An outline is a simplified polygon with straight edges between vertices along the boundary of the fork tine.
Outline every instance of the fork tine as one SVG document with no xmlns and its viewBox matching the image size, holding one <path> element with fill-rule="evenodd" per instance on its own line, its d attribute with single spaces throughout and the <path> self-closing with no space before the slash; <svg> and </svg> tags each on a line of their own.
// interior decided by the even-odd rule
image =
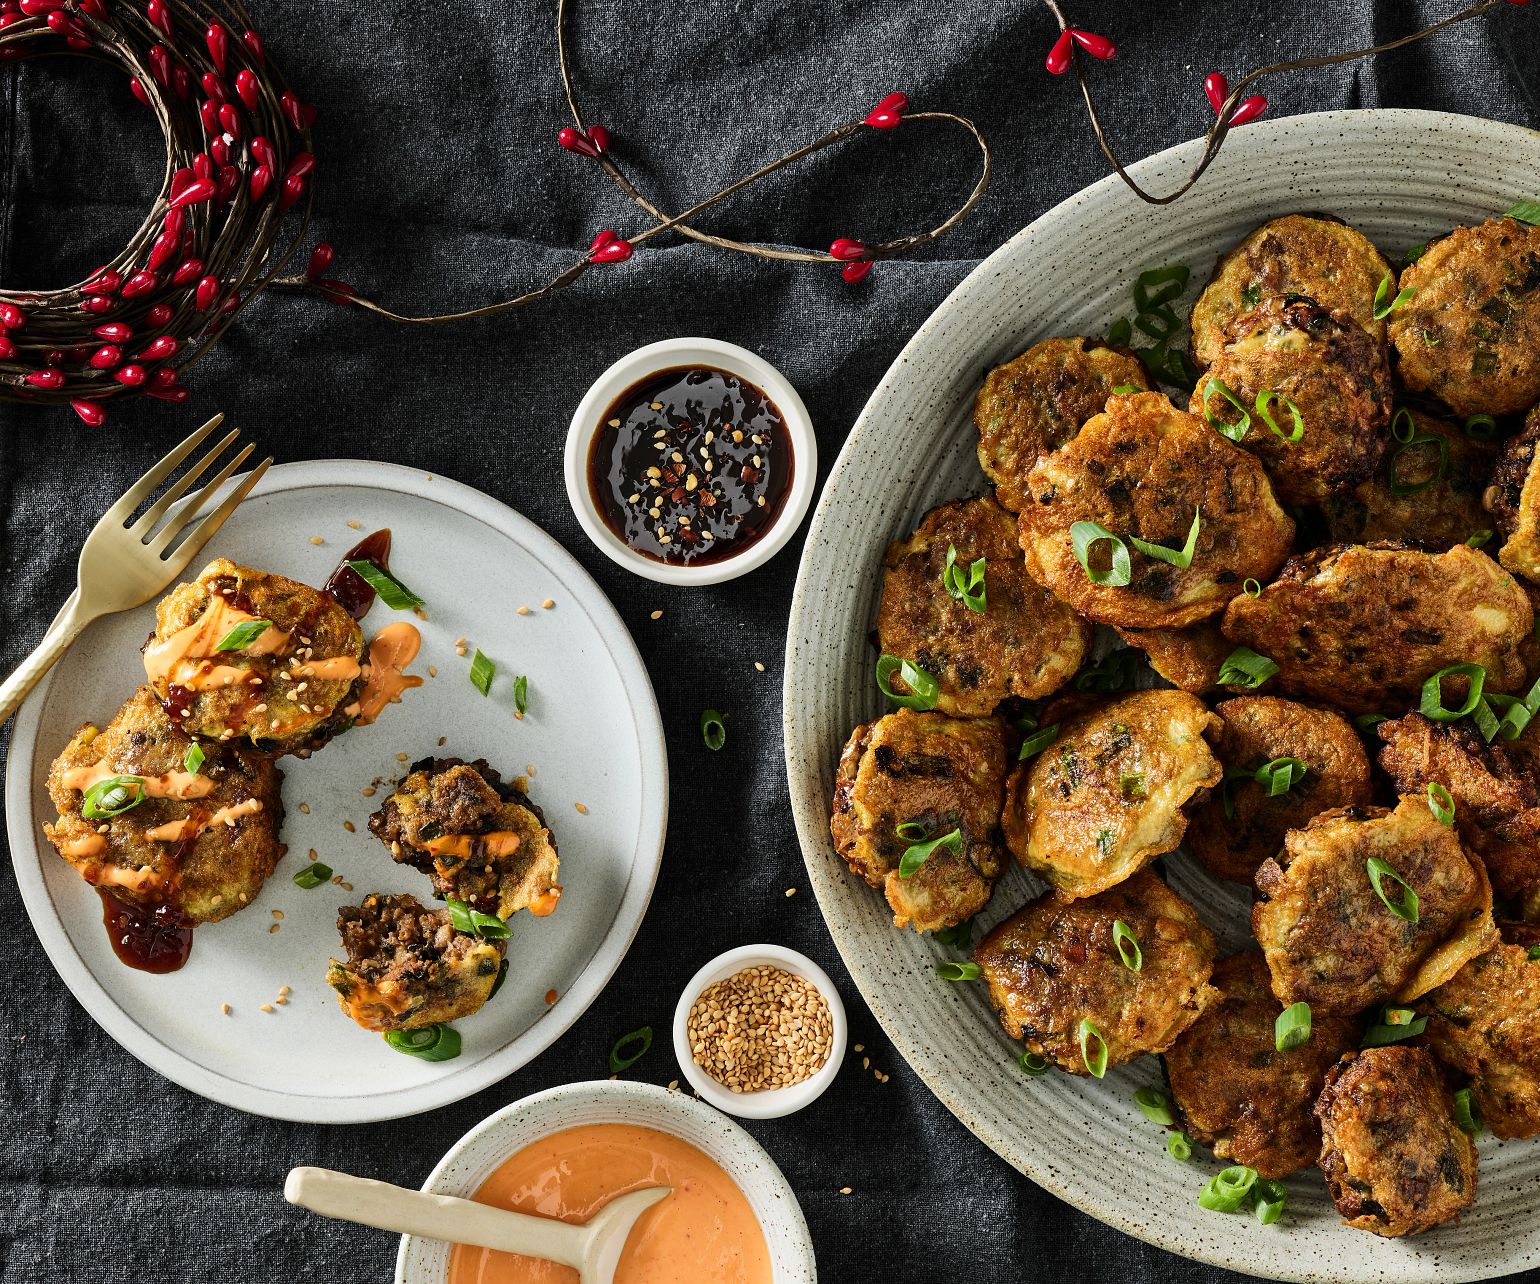
<svg viewBox="0 0 1540 1284">
<path fill-rule="evenodd" d="M 202 506 L 213 498 L 219 489 L 254 450 L 254 445 L 248 442 L 241 451 L 222 467 L 219 473 L 196 493 L 183 507 L 166 522 L 163 528 L 148 544 L 149 551 L 157 557 L 162 557 L 184 529 L 197 517 Z"/>
<path fill-rule="evenodd" d="M 273 462 L 273 457 L 267 457 L 256 466 L 217 509 L 199 524 L 168 559 L 173 574 L 179 574 L 188 563 L 217 532 L 249 494 Z"/>
<path fill-rule="evenodd" d="M 172 504 L 190 489 L 215 463 L 219 457 L 239 436 L 239 429 L 233 429 L 193 466 L 186 471 L 149 510 L 128 529 L 140 537 L 142 543 L 147 541 L 157 525 L 169 510 Z"/>
<path fill-rule="evenodd" d="M 142 476 L 103 516 L 102 521 L 126 524 L 129 516 L 174 470 L 224 420 L 224 414 L 220 411 L 165 456 Z"/>
</svg>

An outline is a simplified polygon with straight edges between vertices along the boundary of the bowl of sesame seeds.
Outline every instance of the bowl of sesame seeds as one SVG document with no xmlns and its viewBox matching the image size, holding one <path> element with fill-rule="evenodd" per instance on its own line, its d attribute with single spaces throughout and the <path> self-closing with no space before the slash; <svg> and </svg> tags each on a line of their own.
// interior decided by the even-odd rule
<svg viewBox="0 0 1540 1284">
<path fill-rule="evenodd" d="M 779 945 L 753 944 L 728 951 L 702 967 L 685 987 L 676 1009 L 673 1030 L 676 1057 L 688 1082 L 701 1098 L 722 1111 L 744 1118 L 779 1118 L 806 1107 L 823 1094 L 836 1076 L 849 1033 L 843 1005 L 829 976 L 807 957 Z"/>
</svg>

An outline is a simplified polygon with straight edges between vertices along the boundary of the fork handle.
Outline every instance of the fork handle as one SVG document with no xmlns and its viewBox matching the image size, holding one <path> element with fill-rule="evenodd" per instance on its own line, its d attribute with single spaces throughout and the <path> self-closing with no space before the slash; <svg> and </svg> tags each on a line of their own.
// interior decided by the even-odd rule
<svg viewBox="0 0 1540 1284">
<path fill-rule="evenodd" d="M 0 726 L 3 726 L 37 684 L 78 635 L 95 616 L 82 610 L 78 588 L 63 607 L 36 648 L 0 687 Z"/>
</svg>

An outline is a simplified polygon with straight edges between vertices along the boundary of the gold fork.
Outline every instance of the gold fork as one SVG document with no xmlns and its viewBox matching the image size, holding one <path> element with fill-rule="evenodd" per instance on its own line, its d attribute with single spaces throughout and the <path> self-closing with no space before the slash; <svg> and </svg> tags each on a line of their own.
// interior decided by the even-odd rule
<svg viewBox="0 0 1540 1284">
<path fill-rule="evenodd" d="M 88 536 L 79 555 L 77 588 L 53 621 L 39 646 L 0 687 L 0 727 L 4 723 L 84 628 L 99 617 L 141 606 L 169 586 L 243 501 L 273 462 L 270 456 L 257 465 L 207 517 L 189 530 L 202 508 L 255 450 L 249 442 L 174 514 L 170 509 L 237 439 L 240 430 L 232 429 L 181 477 L 138 519 L 129 524 L 134 513 L 223 422 L 224 414 L 217 414 L 153 466 L 104 514 Z"/>
</svg>

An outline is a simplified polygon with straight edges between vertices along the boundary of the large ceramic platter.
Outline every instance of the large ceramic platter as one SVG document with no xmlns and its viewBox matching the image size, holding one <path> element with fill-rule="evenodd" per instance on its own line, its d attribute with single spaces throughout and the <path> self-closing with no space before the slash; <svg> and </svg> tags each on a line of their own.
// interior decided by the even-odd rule
<svg viewBox="0 0 1540 1284">
<path fill-rule="evenodd" d="M 116 960 L 103 927 L 99 899 L 44 840 L 40 825 L 53 815 L 43 786 L 49 762 L 83 721 L 104 722 L 143 677 L 138 648 L 153 627 L 153 606 L 100 621 L 82 636 L 19 713 L 7 765 L 6 804 L 13 860 L 25 907 L 51 961 L 81 1004 L 130 1054 L 192 1091 L 249 1112 L 310 1122 L 361 1122 L 409 1115 L 459 1100 L 515 1071 L 549 1045 L 583 1013 L 618 966 L 644 914 L 658 869 L 666 822 L 666 759 L 657 706 L 646 672 L 624 626 L 595 583 L 557 543 L 511 509 L 455 481 L 385 464 L 340 460 L 274 467 L 206 551 L 320 585 L 348 547 L 379 526 L 393 529 L 392 569 L 427 602 L 422 652 L 411 671 L 437 673 L 372 724 L 346 733 L 308 760 L 283 759 L 286 856 L 253 905 L 223 922 L 198 928 L 190 960 L 180 972 L 157 976 L 131 970 Z M 433 1064 L 400 1054 L 344 1016 L 324 980 L 328 958 L 339 951 L 335 915 L 371 891 L 432 897 L 424 876 L 394 862 L 365 826 L 387 790 L 366 798 L 362 790 L 404 774 L 405 762 L 434 754 L 486 759 L 509 777 L 524 775 L 559 844 L 564 895 L 553 916 L 514 918 L 507 981 L 492 1003 L 456 1025 L 464 1041 L 460 1058 Z M 291 880 L 313 850 L 354 888 L 301 889 Z M 469 658 L 455 654 L 461 638 L 484 650 L 500 667 L 487 698 L 468 681 Z M 519 673 L 529 677 L 529 713 L 516 721 L 511 685 Z M 394 614 L 377 602 L 363 627 L 375 630 Z"/>
<path fill-rule="evenodd" d="M 1023 1173 L 1092 1216 L 1175 1252 L 1242 1272 L 1308 1281 L 1459 1281 L 1503 1275 L 1540 1262 L 1540 1143 L 1481 1143 L 1480 1195 L 1463 1224 L 1408 1241 L 1385 1241 L 1340 1226 L 1315 1172 L 1291 1180 L 1289 1214 L 1281 1228 L 1201 1209 L 1194 1196 L 1216 1163 L 1176 1163 L 1130 1100 L 1136 1087 L 1159 1081 L 1153 1057 L 1111 1072 L 1102 1083 L 1060 1075 L 1028 1080 L 978 986 L 947 984 L 933 974 L 942 947 L 892 927 L 884 901 L 844 870 L 832 847 L 826 823 L 837 757 L 850 728 L 882 712 L 867 636 L 876 608 L 883 549 L 938 501 L 984 491 L 969 415 L 973 396 L 986 370 L 1049 335 L 1099 334 L 1128 309 L 1134 278 L 1144 268 L 1180 261 L 1194 269 L 1189 303 L 1220 253 L 1269 217 L 1300 210 L 1329 210 L 1365 230 L 1391 258 L 1455 224 L 1480 221 L 1540 192 L 1540 136 L 1518 127 L 1452 115 L 1390 110 L 1309 115 L 1237 130 L 1197 189 L 1170 208 L 1150 207 L 1109 176 L 1042 216 L 978 267 L 920 328 L 874 392 L 833 468 L 811 527 L 793 604 L 785 669 L 785 750 L 795 816 L 813 888 L 852 976 L 895 1045 L 943 1102 L 980 1138 Z M 1229 951 L 1245 942 L 1248 905 L 1244 890 L 1215 884 L 1183 853 L 1166 862 L 1175 888 L 1197 906 Z M 1193 164 L 1200 144 L 1190 143 L 1149 159 L 1133 169 L 1144 185 L 1169 189 Z M 1041 890 L 1024 872 L 1012 870 L 981 921 L 987 928 Z"/>
</svg>

